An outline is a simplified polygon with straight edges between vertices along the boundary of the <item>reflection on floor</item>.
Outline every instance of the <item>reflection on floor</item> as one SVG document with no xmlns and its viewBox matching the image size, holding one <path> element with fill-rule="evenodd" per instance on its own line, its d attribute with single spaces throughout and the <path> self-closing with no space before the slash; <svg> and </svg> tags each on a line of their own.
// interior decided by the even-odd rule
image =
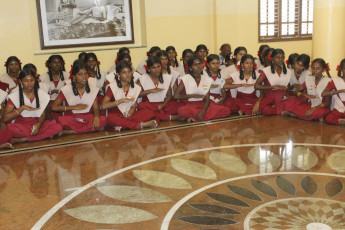
<svg viewBox="0 0 345 230">
<path fill-rule="evenodd" d="M 277 117 L 234 118 L 193 125 L 178 126 L 181 123 L 164 123 L 159 130 L 152 130 L 114 134 L 104 132 L 79 136 L 72 136 L 33 143 L 34 149 L 28 144 L 17 146 L 15 150 L 0 155 L 0 229 L 163 229 L 341 229 L 345 229 L 345 137 L 344 128 L 277 116 Z"/>
</svg>

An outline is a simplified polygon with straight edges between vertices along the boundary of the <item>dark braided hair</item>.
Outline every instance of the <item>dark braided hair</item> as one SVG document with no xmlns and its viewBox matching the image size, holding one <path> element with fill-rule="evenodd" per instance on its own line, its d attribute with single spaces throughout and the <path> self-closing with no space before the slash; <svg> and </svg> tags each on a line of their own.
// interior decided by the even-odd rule
<svg viewBox="0 0 345 230">
<path fill-rule="evenodd" d="M 191 67 L 193 64 L 195 60 L 199 60 L 202 64 L 204 61 L 199 55 L 192 55 L 192 57 L 191 55 L 187 61 L 188 66 L 190 66 L 189 73 L 190 74 L 193 76 L 192 68 Z"/>
<path fill-rule="evenodd" d="M 174 46 L 169 46 L 166 48 L 166 52 L 168 52 L 172 50 L 173 51 L 176 53 L 176 50 Z M 177 54 L 175 57 L 174 63 L 175 61 L 175 66 L 178 67 L 179 67 L 179 64 L 177 58 Z"/>
<path fill-rule="evenodd" d="M 119 56 L 123 54 L 128 54 L 128 55 L 130 54 L 130 50 L 126 47 L 121 47 L 117 53 L 116 57 L 115 64 L 120 61 L 122 60 L 119 60 Z"/>
<path fill-rule="evenodd" d="M 118 76 L 123 69 L 126 68 L 130 69 L 132 72 L 132 68 L 131 66 L 128 62 L 124 61 L 119 62 L 116 66 L 116 72 L 117 74 L 114 73 L 116 82 L 118 87 L 121 88 L 122 88 L 122 86 L 119 76 Z M 135 87 L 134 82 L 134 76 L 132 75 L 130 82 L 130 87 L 133 88 Z"/>
<path fill-rule="evenodd" d="M 88 53 L 85 55 L 85 59 L 84 60 L 86 64 L 88 60 L 88 59 L 93 58 L 95 59 L 97 67 L 96 74 L 96 78 L 99 79 L 101 78 L 101 74 L 99 66 L 98 61 L 96 54 L 92 53 Z"/>
<path fill-rule="evenodd" d="M 262 65 L 264 63 L 263 54 L 264 56 L 263 52 L 265 49 L 270 48 L 268 45 L 264 44 L 265 45 L 261 45 L 259 48 L 259 54 L 258 52 L 259 56 L 259 59 Z"/>
<path fill-rule="evenodd" d="M 50 81 L 54 81 L 53 80 L 52 72 L 50 66 L 51 68 L 51 64 L 54 59 L 59 59 L 59 60 L 61 64 L 61 66 L 59 70 L 60 75 L 60 79 L 63 81 L 64 81 L 64 77 L 63 72 L 64 70 L 65 72 L 64 61 L 61 55 L 51 55 L 48 59 L 46 63 L 47 63 L 48 73 Z"/>
<path fill-rule="evenodd" d="M 186 70 L 186 66 L 184 62 L 184 59 L 188 53 L 191 53 L 193 55 L 194 54 L 192 50 L 190 49 L 185 49 L 182 54 L 183 64 L 185 74 L 188 74 L 188 71 Z"/>
<path fill-rule="evenodd" d="M 35 80 L 34 93 L 36 101 L 36 108 L 39 108 L 40 106 L 38 94 L 38 90 L 36 82 L 35 72 L 31 70 L 22 70 L 19 75 L 18 79 L 22 81 L 22 79 L 28 76 L 32 76 Z M 24 105 L 24 98 L 22 84 L 18 84 L 19 89 L 20 107 Z"/>
<path fill-rule="evenodd" d="M 163 56 L 167 57 L 168 59 L 168 55 L 166 51 L 162 50 L 158 52 L 156 56 L 159 58 L 161 58 Z M 168 60 L 167 69 L 168 74 L 171 74 L 171 70 L 169 61 Z"/>
<path fill-rule="evenodd" d="M 345 76 L 345 72 L 344 74 L 343 72 L 344 76 L 341 76 L 341 72 L 343 71 L 340 71 L 344 68 L 345 64 L 345 59 L 343 59 L 340 63 L 340 67 L 338 71 L 338 74 L 336 74 L 340 77 L 344 77 Z"/>
<path fill-rule="evenodd" d="M 118 55 L 124 53 L 128 53 L 129 55 L 130 51 L 129 48 L 125 47 L 121 47 L 118 52 Z"/>
<path fill-rule="evenodd" d="M 206 52 L 208 56 L 208 51 L 209 51 L 206 45 L 202 44 L 199 44 L 196 48 L 195 54 L 197 54 L 200 50 L 204 49 Z"/>
<path fill-rule="evenodd" d="M 160 47 L 156 46 L 152 46 L 154 47 L 151 47 L 149 51 L 147 52 L 147 56 L 149 57 L 153 56 L 151 55 L 161 50 Z"/>
<path fill-rule="evenodd" d="M 237 54 L 241 51 L 245 51 L 247 54 L 247 49 L 245 47 L 241 46 L 237 47 L 234 51 L 234 60 L 235 58 L 234 62 L 236 63 L 234 63 L 236 66 L 238 61 L 236 59 Z"/>
<path fill-rule="evenodd" d="M 267 48 L 264 53 L 263 56 L 263 60 L 262 64 L 266 67 L 270 65 L 270 61 L 268 59 L 268 55 L 272 53 L 274 49 L 272 48 Z"/>
<path fill-rule="evenodd" d="M 309 68 L 310 60 L 310 56 L 306 54 L 302 54 L 298 56 L 296 60 L 296 62 L 302 62 L 302 64 L 305 70 L 308 70 Z"/>
<path fill-rule="evenodd" d="M 328 77 L 331 78 L 331 76 L 328 69 L 327 65 L 324 59 L 320 58 L 316 58 L 318 59 L 314 59 L 312 62 L 312 66 L 314 63 L 319 63 L 324 69 L 325 70 Z"/>
<path fill-rule="evenodd" d="M 255 64 L 254 58 L 253 56 L 249 54 L 246 54 L 242 57 L 241 62 L 241 66 L 242 66 L 244 62 L 248 59 L 250 59 L 254 62 L 252 63 Z M 243 80 L 244 78 L 244 74 L 242 68 L 240 68 L 240 79 Z M 252 74 L 252 79 L 254 79 L 255 81 L 256 77 L 256 72 L 254 68 L 253 67 Z"/>
<path fill-rule="evenodd" d="M 273 63 L 273 59 L 276 55 L 280 54 L 285 55 L 284 51 L 281 49 L 274 49 L 272 52 L 272 56 L 271 56 L 272 58 L 270 63 L 271 67 L 271 71 L 273 75 L 275 72 L 275 71 Z M 284 61 L 283 64 L 283 73 L 285 74 L 287 73 L 287 69 Z"/>
<path fill-rule="evenodd" d="M 154 64 L 159 63 L 157 64 L 161 65 L 160 57 L 159 59 L 157 56 L 151 56 L 153 57 L 149 57 L 147 61 L 147 69 L 146 71 L 148 75 L 149 73 L 149 68 L 153 66 Z M 163 77 L 162 75 L 162 71 L 159 76 L 159 81 L 160 83 L 164 83 Z"/>
<path fill-rule="evenodd" d="M 292 68 L 294 66 L 296 62 L 299 55 L 300 54 L 294 53 L 293 53 L 289 55 L 288 62 L 288 66 L 289 64 Z"/>
<path fill-rule="evenodd" d="M 5 63 L 6 69 L 6 73 L 9 73 L 8 68 L 10 62 L 15 61 L 19 64 L 19 68 L 20 72 L 22 69 L 21 65 L 21 61 L 15 56 L 10 56 Z"/>
<path fill-rule="evenodd" d="M 128 59 L 128 63 L 131 64 L 131 56 L 127 53 L 120 53 L 118 56 L 116 64 L 120 62 L 126 60 L 124 59 Z"/>
<path fill-rule="evenodd" d="M 78 59 L 83 62 L 85 59 L 85 57 L 87 53 L 85 52 L 81 52 L 80 54 L 79 52 Z"/>
<path fill-rule="evenodd" d="M 215 54 L 211 54 L 207 56 L 207 62 L 208 64 L 212 61 L 216 59 L 217 60 L 219 60 L 219 56 Z M 211 77 L 212 77 L 211 73 L 210 72 L 209 67 L 210 66 L 206 65 L 206 71 L 210 78 Z M 221 78 L 220 69 L 218 69 L 217 76 L 220 79 Z"/>
<path fill-rule="evenodd" d="M 73 64 L 72 75 L 72 76 L 76 76 L 76 75 L 81 69 L 85 69 L 86 70 L 85 64 L 81 61 L 79 60 L 75 60 Z M 73 92 L 75 96 L 78 96 L 78 91 L 75 82 L 72 77 L 72 79 L 71 83 Z M 86 93 L 90 93 L 90 89 L 88 81 L 87 82 L 85 86 L 85 89 Z"/>
<path fill-rule="evenodd" d="M 37 74 L 37 69 L 35 65 L 30 63 L 26 64 L 25 64 L 23 68 L 23 70 L 27 71 L 31 71 L 35 73 L 35 87 L 37 87 L 37 89 L 40 88 L 39 85 L 39 80 Z"/>
</svg>

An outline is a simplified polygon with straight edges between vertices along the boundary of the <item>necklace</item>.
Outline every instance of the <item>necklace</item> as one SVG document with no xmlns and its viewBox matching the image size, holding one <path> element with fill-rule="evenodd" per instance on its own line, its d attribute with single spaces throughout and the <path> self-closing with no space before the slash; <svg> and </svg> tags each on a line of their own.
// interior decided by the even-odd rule
<svg viewBox="0 0 345 230">
<path fill-rule="evenodd" d="M 82 96 L 85 91 L 85 88 L 81 91 L 80 92 L 78 88 L 78 92 L 79 96 Z"/>
</svg>

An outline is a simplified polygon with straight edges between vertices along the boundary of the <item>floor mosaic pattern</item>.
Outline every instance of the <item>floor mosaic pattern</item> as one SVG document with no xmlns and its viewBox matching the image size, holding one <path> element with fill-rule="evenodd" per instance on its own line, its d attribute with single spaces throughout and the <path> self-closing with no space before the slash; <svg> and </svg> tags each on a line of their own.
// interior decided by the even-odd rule
<svg viewBox="0 0 345 230">
<path fill-rule="evenodd" d="M 247 119 L 222 121 L 218 123 L 204 124 L 193 127 L 182 127 L 126 137 L 104 139 L 86 143 L 43 148 L 36 151 L 0 155 L 0 229 L 159 229 L 163 230 L 174 229 L 255 229 L 259 230 L 288 229 L 345 229 L 345 129 L 315 122 L 306 122 L 291 118 L 273 117 L 257 117 Z"/>
</svg>

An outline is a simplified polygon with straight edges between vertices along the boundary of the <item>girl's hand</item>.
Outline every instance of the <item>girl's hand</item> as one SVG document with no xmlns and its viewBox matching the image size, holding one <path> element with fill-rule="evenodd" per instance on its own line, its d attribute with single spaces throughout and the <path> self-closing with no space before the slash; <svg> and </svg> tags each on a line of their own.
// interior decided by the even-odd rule
<svg viewBox="0 0 345 230">
<path fill-rule="evenodd" d="M 216 104 L 221 105 L 223 105 L 225 101 L 226 100 L 221 100 Z"/>
<path fill-rule="evenodd" d="M 285 90 L 283 91 L 287 90 L 287 86 L 282 86 L 278 85 L 273 87 L 275 88 L 273 89 L 280 90 Z"/>
<path fill-rule="evenodd" d="M 294 84 L 293 86 L 295 87 L 297 91 L 302 91 L 303 89 L 303 87 L 299 84 Z"/>
<path fill-rule="evenodd" d="M 118 104 L 127 103 L 135 100 L 133 99 L 135 98 L 126 98 L 118 100 Z"/>
<path fill-rule="evenodd" d="M 158 106 L 158 110 L 163 110 L 165 106 L 163 105 L 165 104 L 161 104 L 159 105 Z"/>
<path fill-rule="evenodd" d="M 255 103 L 255 104 L 252 111 L 252 115 L 254 116 L 259 114 L 260 110 L 260 103 L 259 102 Z"/>
<path fill-rule="evenodd" d="M 196 115 L 195 119 L 196 118 L 198 121 L 202 121 L 203 118 L 205 114 L 205 112 L 201 111 Z"/>
<path fill-rule="evenodd" d="M 23 110 L 32 111 L 40 110 L 40 108 L 35 108 L 25 105 L 22 106 Z"/>
<path fill-rule="evenodd" d="M 85 104 L 76 104 L 78 105 L 74 106 L 74 110 L 83 110 L 87 108 L 89 106 Z"/>
<path fill-rule="evenodd" d="M 314 95 L 312 95 L 304 94 L 304 98 L 305 97 L 309 99 L 314 99 L 318 97 Z"/>
<path fill-rule="evenodd" d="M 152 93 L 156 93 L 164 91 L 164 89 L 160 88 L 156 88 L 154 89 L 150 89 L 149 92 Z"/>
<path fill-rule="evenodd" d="M 100 125 L 100 121 L 99 117 L 94 117 L 93 122 L 92 129 L 98 128 Z"/>
<path fill-rule="evenodd" d="M 205 95 L 193 94 L 190 96 L 193 98 L 205 98 Z"/>
<path fill-rule="evenodd" d="M 308 118 L 311 116 L 315 109 L 313 108 L 309 109 L 305 114 L 305 117 Z"/>
<path fill-rule="evenodd" d="M 38 123 L 34 125 L 33 126 L 32 130 L 31 135 L 34 136 L 38 134 L 40 128 L 40 124 Z"/>
<path fill-rule="evenodd" d="M 242 84 L 242 87 L 250 87 L 254 86 L 254 82 L 253 84 Z"/>
<path fill-rule="evenodd" d="M 51 93 L 52 94 L 59 94 L 60 92 L 61 91 L 54 89 L 56 90 L 52 90 Z"/>
</svg>

